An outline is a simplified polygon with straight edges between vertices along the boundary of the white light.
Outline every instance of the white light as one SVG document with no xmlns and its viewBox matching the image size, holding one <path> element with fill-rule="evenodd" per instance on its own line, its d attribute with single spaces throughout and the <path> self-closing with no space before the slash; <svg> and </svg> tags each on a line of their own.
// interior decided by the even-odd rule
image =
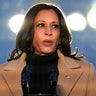
<svg viewBox="0 0 96 96">
<path fill-rule="evenodd" d="M 87 18 L 88 22 L 91 27 L 96 29 L 96 7 L 95 7 L 91 8 L 91 9 L 88 13 L 88 17 Z"/>
<path fill-rule="evenodd" d="M 83 17 L 85 16 L 83 16 L 79 13 L 74 13 L 70 14 L 67 18 L 67 21 L 69 26 L 71 30 L 78 31 L 84 30 L 86 26 L 86 19 Z"/>
<path fill-rule="evenodd" d="M 12 31 L 17 34 L 20 29 L 24 19 L 24 15 L 23 14 L 20 14 L 16 15 L 12 17 L 11 18 L 9 21 L 9 26 Z"/>
</svg>

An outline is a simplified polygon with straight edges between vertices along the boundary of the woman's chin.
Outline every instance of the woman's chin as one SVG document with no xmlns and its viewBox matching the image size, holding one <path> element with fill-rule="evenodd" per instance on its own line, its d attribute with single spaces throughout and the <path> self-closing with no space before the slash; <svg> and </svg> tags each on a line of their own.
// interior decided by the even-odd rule
<svg viewBox="0 0 96 96">
<path fill-rule="evenodd" d="M 54 53 L 54 51 L 44 51 L 39 55 L 48 55 Z"/>
</svg>

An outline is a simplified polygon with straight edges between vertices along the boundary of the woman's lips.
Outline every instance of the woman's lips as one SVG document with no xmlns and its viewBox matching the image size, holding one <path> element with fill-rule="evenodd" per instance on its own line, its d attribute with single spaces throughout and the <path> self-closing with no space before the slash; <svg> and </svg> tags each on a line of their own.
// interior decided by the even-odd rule
<svg viewBox="0 0 96 96">
<path fill-rule="evenodd" d="M 49 47 L 53 45 L 53 42 L 51 41 L 45 41 L 44 40 L 43 45 Z"/>
</svg>

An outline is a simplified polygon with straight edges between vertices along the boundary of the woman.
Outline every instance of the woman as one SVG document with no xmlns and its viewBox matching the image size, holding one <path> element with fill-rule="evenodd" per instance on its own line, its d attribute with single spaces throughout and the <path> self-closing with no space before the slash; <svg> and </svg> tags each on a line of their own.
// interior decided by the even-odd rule
<svg viewBox="0 0 96 96">
<path fill-rule="evenodd" d="M 7 63 L 2 65 L 0 70 L 0 81 L 2 85 L 0 85 L 0 96 L 52 96 L 96 96 L 96 87 L 95 89 L 96 83 L 96 76 L 95 71 L 92 64 L 90 64 L 84 60 L 79 57 L 77 57 L 78 50 L 73 54 L 71 54 L 71 50 L 70 45 L 72 38 L 69 30 L 66 24 L 65 19 L 62 12 L 57 6 L 51 4 L 41 3 L 43 4 L 38 4 L 29 9 L 26 15 L 22 26 L 17 36 L 16 41 L 16 47 L 14 51 L 12 52 L 10 57 Z"/>
</svg>

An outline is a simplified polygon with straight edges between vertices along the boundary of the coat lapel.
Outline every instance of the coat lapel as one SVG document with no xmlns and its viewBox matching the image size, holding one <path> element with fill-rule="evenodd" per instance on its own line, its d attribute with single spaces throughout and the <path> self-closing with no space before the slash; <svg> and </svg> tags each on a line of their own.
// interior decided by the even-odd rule
<svg viewBox="0 0 96 96">
<path fill-rule="evenodd" d="M 7 64 L 6 65 L 3 70 L 2 73 L 3 78 L 7 84 L 8 87 L 11 93 L 11 95 L 9 96 L 13 95 L 11 96 L 22 96 L 21 83 L 20 84 L 21 80 L 21 72 L 24 67 L 25 63 L 25 57 L 26 57 L 24 53 L 23 54 L 20 58 L 20 59 L 15 60 L 11 61 Z"/>
<path fill-rule="evenodd" d="M 59 76 L 58 80 L 57 93 L 59 96 L 69 96 L 72 90 L 80 78 L 82 76 L 83 72 L 80 68 L 80 65 L 76 62 L 77 61 L 73 59 L 63 55 L 59 52 L 58 51 L 59 61 L 58 67 L 59 69 Z"/>
<path fill-rule="evenodd" d="M 5 83 L 6 82 L 9 89 L 12 95 L 13 96 L 20 96 L 21 92 L 21 88 L 20 84 L 21 86 L 20 81 L 20 77 L 18 72 L 14 71 L 5 71 L 1 74 L 3 74 L 3 78 L 5 79 Z"/>
<path fill-rule="evenodd" d="M 7 84 L 2 74 L 0 72 L 0 96 L 12 96 L 11 90 L 10 89 L 8 85 L 7 87 Z"/>
</svg>

